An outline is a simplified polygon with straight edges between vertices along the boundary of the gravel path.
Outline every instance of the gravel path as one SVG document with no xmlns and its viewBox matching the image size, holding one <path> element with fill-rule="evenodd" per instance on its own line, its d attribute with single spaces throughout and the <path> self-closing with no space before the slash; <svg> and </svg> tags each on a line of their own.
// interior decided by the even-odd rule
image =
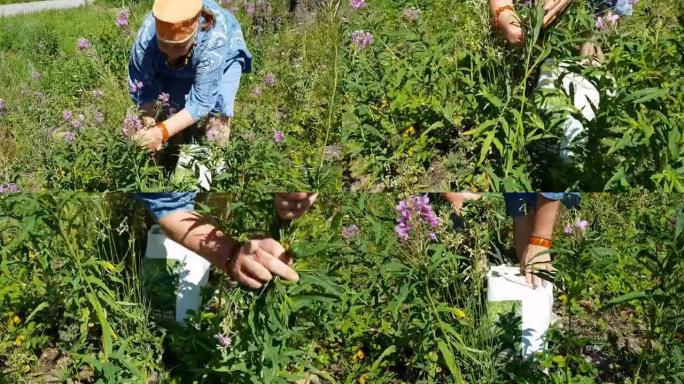
<svg viewBox="0 0 684 384">
<path fill-rule="evenodd" d="M 4 5 L 0 5 L 0 17 L 17 15 L 18 14 L 38 12 L 48 10 L 75 8 L 87 4 L 91 0 L 50 0 L 46 1 L 37 1 L 24 3 L 20 3 Z"/>
</svg>

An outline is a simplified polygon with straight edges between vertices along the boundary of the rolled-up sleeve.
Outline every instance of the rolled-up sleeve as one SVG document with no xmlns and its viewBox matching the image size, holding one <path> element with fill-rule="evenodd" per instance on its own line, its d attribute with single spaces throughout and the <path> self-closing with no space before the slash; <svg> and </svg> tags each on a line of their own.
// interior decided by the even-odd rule
<svg viewBox="0 0 684 384">
<path fill-rule="evenodd" d="M 146 19 L 138 34 L 131 50 L 129 62 L 129 92 L 133 101 L 139 106 L 155 100 L 161 91 L 161 85 L 157 76 L 156 69 L 156 62 L 159 53 L 150 47 L 151 40 L 155 38 L 154 33 L 154 19 L 150 14 Z M 140 83 L 143 86 L 139 87 Z"/>
<path fill-rule="evenodd" d="M 134 193 L 133 198 L 138 201 L 141 202 L 157 223 L 162 218 L 173 212 L 184 211 L 192 211 L 194 208 L 195 200 L 197 193 L 195 192 L 176 192 L 172 193 Z"/>
<path fill-rule="evenodd" d="M 207 116 L 216 104 L 219 92 L 219 85 L 226 63 L 227 50 L 228 46 L 224 35 L 220 34 L 212 34 L 208 39 L 199 62 L 196 68 L 195 79 L 191 88 L 185 107 L 191 115 L 195 121 L 199 120 Z"/>
</svg>

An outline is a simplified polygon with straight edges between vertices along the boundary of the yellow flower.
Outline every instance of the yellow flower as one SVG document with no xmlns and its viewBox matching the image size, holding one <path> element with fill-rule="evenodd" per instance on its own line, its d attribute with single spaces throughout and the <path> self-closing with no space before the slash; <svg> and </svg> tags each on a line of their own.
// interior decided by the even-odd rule
<svg viewBox="0 0 684 384">
<path fill-rule="evenodd" d="M 453 311 L 453 312 L 456 316 L 459 319 L 463 319 L 466 317 L 466 313 L 460 308 L 455 308 Z"/>
<path fill-rule="evenodd" d="M 415 128 L 414 126 L 410 126 L 404 133 L 403 136 L 405 137 L 409 137 L 413 136 L 416 132 Z"/>
<path fill-rule="evenodd" d="M 15 326 L 20 324 L 22 320 L 20 316 L 16 315 L 14 315 L 11 319 L 11 321 Z"/>
<path fill-rule="evenodd" d="M 559 299 L 563 304 L 566 304 L 567 302 L 567 296 L 564 294 L 560 296 Z"/>
<path fill-rule="evenodd" d="M 358 382 L 361 384 L 365 384 L 367 381 L 367 376 L 368 375 L 364 374 L 359 377 Z"/>
<path fill-rule="evenodd" d="M 365 355 L 362 349 L 359 349 L 354 355 L 352 358 L 352 361 L 356 363 L 364 359 L 365 357 Z"/>
<path fill-rule="evenodd" d="M 116 267 L 111 263 L 107 261 L 104 261 L 103 264 L 105 268 L 111 272 L 115 272 L 116 271 Z"/>
<path fill-rule="evenodd" d="M 21 335 L 15 339 L 15 345 L 18 347 L 22 345 L 25 341 L 27 336 Z"/>
<path fill-rule="evenodd" d="M 565 364 L 565 359 L 563 356 L 557 355 L 552 358 L 552 361 L 559 365 L 560 366 L 564 366 Z"/>
</svg>

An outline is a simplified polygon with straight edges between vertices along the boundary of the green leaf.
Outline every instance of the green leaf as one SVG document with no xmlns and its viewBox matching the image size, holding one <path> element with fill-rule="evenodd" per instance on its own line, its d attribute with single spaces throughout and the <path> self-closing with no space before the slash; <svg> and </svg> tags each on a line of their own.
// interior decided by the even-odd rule
<svg viewBox="0 0 684 384">
<path fill-rule="evenodd" d="M 437 340 L 438 347 L 447 366 L 447 367 L 457 383 L 465 383 L 460 370 L 457 366 L 455 360 L 453 353 L 448 345 L 442 340 Z"/>
<path fill-rule="evenodd" d="M 657 88 L 646 88 L 633 92 L 624 100 L 631 101 L 635 103 L 641 103 L 658 98 L 668 95 L 671 91 L 667 89 Z"/>
<path fill-rule="evenodd" d="M 28 323 L 38 312 L 47 307 L 49 307 L 49 303 L 47 302 L 42 302 L 26 317 L 25 322 Z"/>
<path fill-rule="evenodd" d="M 371 371 L 376 371 L 379 367 L 383 359 L 388 356 L 396 352 L 396 347 L 395 345 L 391 345 L 382 352 L 380 356 L 376 359 L 371 368 Z"/>
<path fill-rule="evenodd" d="M 95 310 L 99 322 L 102 330 L 102 340 L 104 356 L 106 361 L 108 357 L 112 352 L 112 331 L 110 325 L 108 321 L 106 311 L 102 307 L 100 303 L 95 296 L 90 291 L 86 295 L 90 303 Z"/>
<path fill-rule="evenodd" d="M 610 306 L 615 305 L 629 301 L 637 299 L 642 299 L 646 297 L 647 297 L 647 295 L 645 291 L 637 291 L 639 292 L 634 292 L 626 294 L 609 301 L 604 305 L 606 306 Z"/>
<path fill-rule="evenodd" d="M 487 87 L 483 86 L 479 94 L 487 99 L 487 101 L 498 109 L 502 107 L 504 103 L 497 97 L 491 93 Z"/>
</svg>

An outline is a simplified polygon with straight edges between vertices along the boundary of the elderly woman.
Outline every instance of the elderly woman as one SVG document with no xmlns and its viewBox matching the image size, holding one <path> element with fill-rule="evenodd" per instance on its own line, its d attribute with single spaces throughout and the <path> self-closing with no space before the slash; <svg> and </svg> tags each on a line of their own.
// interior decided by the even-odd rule
<svg viewBox="0 0 684 384">
<path fill-rule="evenodd" d="M 143 121 L 145 128 L 136 134 L 136 138 L 142 147 L 151 152 L 158 151 L 170 138 L 208 116 L 205 128 L 219 143 L 227 143 L 230 131 L 230 118 L 233 114 L 234 99 L 238 89 L 241 73 L 251 71 L 251 55 L 246 47 L 240 25 L 231 13 L 220 7 L 214 0 L 155 0 L 152 11 L 145 20 L 138 34 L 131 52 L 129 67 L 130 96 L 144 113 Z M 156 105 L 158 100 L 169 107 L 164 120 L 157 121 Z"/>
</svg>

